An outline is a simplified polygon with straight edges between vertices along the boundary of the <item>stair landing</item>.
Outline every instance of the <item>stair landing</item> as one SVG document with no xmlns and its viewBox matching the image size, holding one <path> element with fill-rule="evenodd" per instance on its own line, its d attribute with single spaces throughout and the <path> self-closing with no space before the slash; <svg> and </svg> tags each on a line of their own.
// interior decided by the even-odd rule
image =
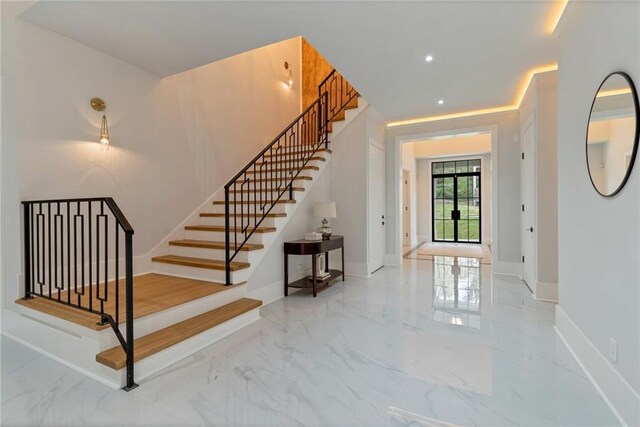
<svg viewBox="0 0 640 427">
<path fill-rule="evenodd" d="M 159 274 L 152 273 L 133 277 L 134 291 L 134 319 L 139 318 L 205 297 L 232 288 L 222 284 Z M 77 324 L 95 330 L 109 329 L 109 325 L 98 325 L 101 316 L 64 305 L 46 298 L 35 297 L 28 300 L 19 299 L 15 303 Z M 120 279 L 119 284 L 120 305 L 119 303 L 120 323 L 124 323 L 126 314 L 126 298 L 125 279 Z M 108 288 L 109 296 L 104 308 L 105 312 L 114 315 L 115 311 L 115 281 L 110 281 Z M 89 289 L 87 285 L 82 301 L 82 307 L 88 307 L 89 297 Z M 93 305 L 94 309 L 99 309 L 100 305 L 96 297 L 96 290 L 94 285 L 92 292 Z M 61 300 L 66 301 L 67 291 L 61 293 Z M 72 300 L 77 298 L 72 290 Z"/>
</svg>

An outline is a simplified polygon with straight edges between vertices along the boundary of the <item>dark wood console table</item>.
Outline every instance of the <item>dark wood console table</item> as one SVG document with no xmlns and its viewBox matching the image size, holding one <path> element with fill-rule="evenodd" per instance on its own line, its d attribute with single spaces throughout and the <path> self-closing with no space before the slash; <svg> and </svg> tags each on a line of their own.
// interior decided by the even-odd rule
<svg viewBox="0 0 640 427">
<path fill-rule="evenodd" d="M 329 239 L 316 241 L 304 240 L 297 240 L 284 243 L 284 295 L 288 297 L 288 288 L 312 288 L 314 298 L 317 294 L 316 287 L 323 287 L 329 284 L 329 282 L 338 277 L 342 276 L 344 282 L 344 240 L 343 236 L 332 235 Z M 306 277 L 289 284 L 288 279 L 288 261 L 289 255 L 312 255 L 312 279 L 311 281 Z M 329 270 L 329 251 L 341 249 L 342 255 L 342 270 Z M 316 276 L 317 264 L 317 259 L 316 254 L 325 253 L 325 271 L 329 272 L 330 276 L 322 281 L 318 280 Z"/>
</svg>

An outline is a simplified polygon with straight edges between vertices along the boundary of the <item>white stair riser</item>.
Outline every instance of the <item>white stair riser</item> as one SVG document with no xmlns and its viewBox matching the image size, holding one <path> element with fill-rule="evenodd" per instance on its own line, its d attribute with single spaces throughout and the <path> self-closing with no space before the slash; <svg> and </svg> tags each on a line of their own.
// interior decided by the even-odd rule
<svg viewBox="0 0 640 427">
<path fill-rule="evenodd" d="M 157 262 L 153 262 L 152 265 L 153 272 L 200 280 L 212 281 L 219 283 L 225 283 L 225 270 L 215 270 L 203 268 L 193 267 Z M 231 282 L 235 284 L 246 281 L 250 270 L 248 269 L 239 270 L 231 273 Z"/>
<path fill-rule="evenodd" d="M 222 249 L 212 249 L 169 245 L 169 253 L 173 255 L 198 258 L 215 259 L 223 260 L 225 257 L 225 251 Z M 251 253 L 256 251 L 240 251 L 233 261 L 246 262 L 251 262 Z"/>
<path fill-rule="evenodd" d="M 216 309 L 246 296 L 246 284 L 228 287 L 230 288 L 226 290 L 177 306 L 146 316 L 134 320 L 134 337 L 138 338 L 149 334 L 204 313 Z M 118 345 L 119 343 L 111 328 L 100 331 L 99 346 L 101 352 Z M 126 330 L 126 324 L 121 324 L 120 329 L 123 334 Z"/>
<path fill-rule="evenodd" d="M 141 381 L 171 365 L 208 346 L 243 328 L 260 319 L 260 309 L 257 308 L 225 322 L 186 340 L 174 345 L 135 364 L 136 381 Z M 123 387 L 125 383 L 126 369 L 117 372 L 121 375 L 121 381 Z"/>
<path fill-rule="evenodd" d="M 287 213 L 288 211 L 290 203 L 276 203 L 273 207 L 270 212 L 277 213 Z M 212 207 L 206 210 L 209 212 L 216 213 L 225 213 L 225 204 L 212 204 Z M 241 209 L 239 203 L 237 206 L 237 213 L 240 213 Z M 233 206 L 230 206 L 231 212 L 232 215 L 234 212 Z M 250 205 L 245 205 L 245 212 L 247 212 L 246 207 Z M 253 206 L 250 207 L 253 209 Z"/>
<path fill-rule="evenodd" d="M 225 233 L 222 231 L 208 231 L 190 230 L 186 230 L 185 235 L 185 239 L 203 240 L 220 241 L 225 242 Z M 263 243 L 263 238 L 262 233 L 255 233 L 248 239 L 249 243 Z M 232 243 L 236 241 L 240 242 L 244 241 L 244 234 L 238 233 L 235 239 L 233 233 L 231 233 L 230 238 Z"/>
<path fill-rule="evenodd" d="M 287 217 L 267 217 L 260 223 L 260 227 L 274 227 L 278 228 L 284 226 L 287 221 Z M 210 225 L 225 226 L 225 217 L 200 217 L 200 225 Z M 233 227 L 234 221 L 234 217 L 231 217 L 230 221 Z M 237 224 L 240 225 L 241 223 L 240 217 L 238 217 Z M 254 224 L 254 219 L 255 218 L 251 217 L 251 224 Z M 244 218 L 244 224 L 248 223 L 246 217 Z"/>
<path fill-rule="evenodd" d="M 281 200 L 290 200 L 290 194 L 288 190 L 281 194 L 276 191 L 272 192 L 268 191 L 257 192 L 239 193 L 238 194 L 235 200 L 237 201 L 237 206 L 240 206 L 240 202 L 253 201 L 257 201 L 258 203 L 265 204 L 265 201 L 268 201 L 278 199 L 279 195 Z M 298 191 L 294 191 L 293 196 L 294 200 L 298 198 L 302 192 Z M 253 213 L 254 209 L 254 205 L 250 205 L 249 211 Z M 230 201 L 233 205 L 234 198 L 232 197 Z M 247 207 L 245 207 L 245 212 L 247 211 Z"/>
</svg>

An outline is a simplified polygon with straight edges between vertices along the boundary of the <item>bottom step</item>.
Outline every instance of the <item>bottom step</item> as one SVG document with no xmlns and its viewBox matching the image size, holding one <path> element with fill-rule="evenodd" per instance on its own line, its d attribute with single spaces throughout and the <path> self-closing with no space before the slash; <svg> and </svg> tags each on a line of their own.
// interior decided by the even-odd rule
<svg viewBox="0 0 640 427">
<path fill-rule="evenodd" d="M 134 361 L 137 362 L 225 322 L 261 306 L 261 301 L 247 298 L 243 298 L 218 308 L 186 320 L 137 339 L 134 342 Z M 96 361 L 118 371 L 126 366 L 126 354 L 120 345 L 97 354 Z"/>
</svg>

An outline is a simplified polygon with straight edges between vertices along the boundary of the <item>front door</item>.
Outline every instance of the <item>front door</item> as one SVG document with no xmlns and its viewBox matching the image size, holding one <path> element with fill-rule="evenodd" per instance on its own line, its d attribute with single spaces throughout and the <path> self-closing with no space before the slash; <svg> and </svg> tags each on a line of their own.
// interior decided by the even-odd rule
<svg viewBox="0 0 640 427">
<path fill-rule="evenodd" d="M 461 160 L 432 163 L 432 241 L 437 242 L 450 242 L 481 243 L 481 162 L 479 158 L 472 160 Z"/>
</svg>

